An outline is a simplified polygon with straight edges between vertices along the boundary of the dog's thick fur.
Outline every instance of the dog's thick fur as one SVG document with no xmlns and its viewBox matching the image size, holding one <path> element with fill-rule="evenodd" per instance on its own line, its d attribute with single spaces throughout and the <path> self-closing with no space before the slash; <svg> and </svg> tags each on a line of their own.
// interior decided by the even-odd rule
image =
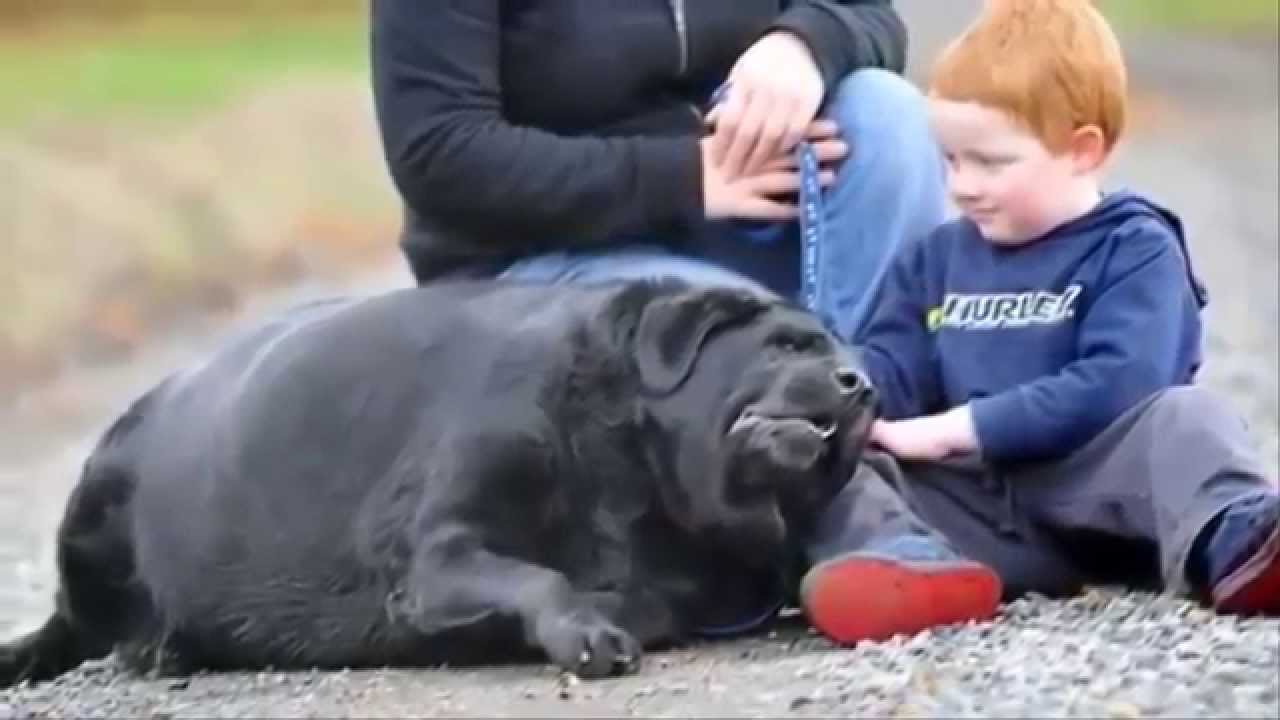
<svg viewBox="0 0 1280 720">
<path fill-rule="evenodd" d="M 530 650 L 585 676 L 633 668 L 643 648 L 677 640 L 783 565 L 791 539 L 850 475 L 868 430 L 874 399 L 848 355 L 809 315 L 773 299 L 734 290 L 693 288 L 672 282 L 573 288 L 453 281 L 369 298 L 324 301 L 302 306 L 233 339 L 200 366 L 172 375 L 140 398 L 108 429 L 86 463 L 58 531 L 59 590 L 55 612 L 41 629 L 0 649 L 0 686 L 49 678 L 114 649 L 136 668 L 164 670 L 385 666 L 462 662 L 477 649 L 513 656 Z"/>
</svg>

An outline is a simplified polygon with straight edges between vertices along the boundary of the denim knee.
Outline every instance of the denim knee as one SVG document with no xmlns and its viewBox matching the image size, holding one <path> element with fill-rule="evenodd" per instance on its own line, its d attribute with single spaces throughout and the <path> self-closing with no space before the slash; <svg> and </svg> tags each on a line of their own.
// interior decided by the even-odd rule
<svg viewBox="0 0 1280 720">
<path fill-rule="evenodd" d="M 873 153 L 876 167 L 872 177 L 883 183 L 894 185 L 923 166 L 931 173 L 942 171 L 942 159 L 929 124 L 925 98 L 915 85 L 901 75 L 878 68 L 864 68 L 849 74 L 840 81 L 828 103 L 825 116 L 835 121 L 850 147 L 852 162 L 845 165 L 856 167 L 859 148 L 892 148 L 896 151 Z"/>
<path fill-rule="evenodd" d="M 823 254 L 823 317 L 845 340 L 854 340 L 875 306 L 882 277 L 901 243 L 928 234 L 946 219 L 947 212 L 944 162 L 929 126 L 925 99 L 915 86 L 900 75 L 881 69 L 861 69 L 844 77 L 832 94 L 823 115 L 837 124 L 851 151 L 838 170 L 835 184 L 827 193 L 826 207 L 829 242 Z"/>
</svg>

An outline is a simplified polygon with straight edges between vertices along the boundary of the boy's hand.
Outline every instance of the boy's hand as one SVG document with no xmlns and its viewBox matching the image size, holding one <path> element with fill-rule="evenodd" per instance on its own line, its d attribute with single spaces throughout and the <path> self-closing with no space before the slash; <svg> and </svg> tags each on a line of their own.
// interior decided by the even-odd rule
<svg viewBox="0 0 1280 720">
<path fill-rule="evenodd" d="M 978 445 L 971 412 L 965 404 L 944 413 L 898 421 L 878 421 L 872 425 L 871 442 L 898 458 L 908 460 L 939 461 L 953 454 L 962 454 L 977 451 Z"/>
</svg>

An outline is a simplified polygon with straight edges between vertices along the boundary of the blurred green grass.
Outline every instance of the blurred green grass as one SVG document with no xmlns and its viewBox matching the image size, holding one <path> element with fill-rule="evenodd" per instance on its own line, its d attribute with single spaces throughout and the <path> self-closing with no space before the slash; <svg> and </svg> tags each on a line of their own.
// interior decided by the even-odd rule
<svg viewBox="0 0 1280 720">
<path fill-rule="evenodd" d="M 52 115 L 91 117 L 126 115 L 171 116 L 202 110 L 245 88 L 287 74 L 325 72 L 364 72 L 367 61 L 367 30 L 364 10 L 330 10 L 326 12 L 146 12 L 125 22 L 103 24 L 100 18 L 71 16 L 52 22 L 0 30 L 0 124 L 9 125 Z M 1280 2 L 1269 0 L 1102 0 L 1101 6 L 1119 25 L 1135 29 L 1154 28 L 1242 37 L 1276 36 Z"/>
<path fill-rule="evenodd" d="M 243 90 L 290 75 L 313 73 L 357 73 L 365 71 L 367 60 L 367 34 L 364 14 L 331 13 L 314 15 L 214 17 L 156 16 L 116 26 L 62 22 L 23 33 L 0 33 L 0 124 L 11 126 L 49 117 L 109 119 L 117 116 L 182 117 L 206 109 Z"/>
<path fill-rule="evenodd" d="M 1279 34 L 1280 3 L 1275 0 L 1104 0 L 1100 5 L 1101 9 L 1120 26 L 1136 30 L 1156 29 L 1241 39 L 1248 38 L 1269 39 Z"/>
<path fill-rule="evenodd" d="M 188 312 L 216 312 L 236 307 L 250 293 L 310 275 L 343 275 L 390 252 L 397 207 L 384 175 L 367 99 L 367 13 L 361 8 L 321 11 L 272 8 L 250 13 L 212 6 L 129 14 L 85 15 L 71 12 L 72 0 L 51 0 L 68 11 L 51 19 L 35 3 L 23 22 L 6 21 L 13 0 L 0 0 L 0 209 L 0 334 L 0 399 L 56 375 L 66 362 L 125 355 Z"/>
</svg>

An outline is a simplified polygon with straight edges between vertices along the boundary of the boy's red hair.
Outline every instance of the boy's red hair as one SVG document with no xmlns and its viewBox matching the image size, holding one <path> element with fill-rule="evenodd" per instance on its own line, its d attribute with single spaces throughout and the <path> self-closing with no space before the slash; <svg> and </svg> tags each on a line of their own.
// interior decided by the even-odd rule
<svg viewBox="0 0 1280 720">
<path fill-rule="evenodd" d="M 1126 118 L 1127 75 L 1120 45 L 1108 23 L 1089 0 L 988 0 L 981 16 L 942 52 L 931 73 L 930 94 L 947 100 L 976 103 L 1004 111 L 1040 139 L 1053 153 L 1064 150 L 1075 130 L 1094 124 L 1102 131 L 1108 152 L 1123 134 Z"/>
</svg>

